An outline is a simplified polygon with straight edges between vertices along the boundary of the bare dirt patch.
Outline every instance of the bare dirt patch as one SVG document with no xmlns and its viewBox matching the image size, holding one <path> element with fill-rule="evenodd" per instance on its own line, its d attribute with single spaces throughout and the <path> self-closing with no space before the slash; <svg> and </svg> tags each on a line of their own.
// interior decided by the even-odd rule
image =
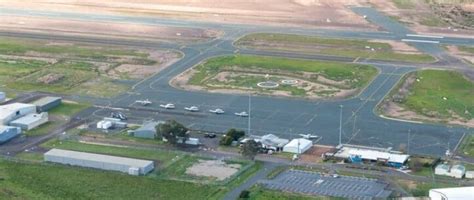
<svg viewBox="0 0 474 200">
<path fill-rule="evenodd" d="M 414 31 L 422 34 L 439 35 L 447 35 L 463 37 L 474 37 L 474 27 L 473 20 L 474 14 L 472 10 L 474 6 L 474 2 L 465 1 L 461 3 L 454 1 L 453 2 L 437 0 L 424 1 L 412 0 L 408 0 L 409 4 L 406 8 L 398 8 L 392 1 L 384 0 L 369 0 L 369 2 L 384 13 L 397 19 L 403 23 L 408 25 Z"/>
<path fill-rule="evenodd" d="M 376 42 L 385 43 L 389 44 L 394 52 L 409 54 L 422 54 L 420 51 L 412 46 L 408 45 L 407 43 L 398 41 L 390 40 L 369 40 L 369 42 Z"/>
<path fill-rule="evenodd" d="M 88 34 L 114 36 L 119 36 L 138 37 L 148 39 L 182 41 L 192 41 L 207 40 L 219 37 L 222 33 L 216 30 L 212 30 L 193 28 L 169 27 L 165 26 L 137 24 L 129 23 L 107 22 L 81 21 L 61 19 L 56 19 L 36 17 L 3 16 L 2 16 L 0 19 L 0 29 L 17 30 L 21 30 L 28 31 L 32 30 L 50 32 L 65 32 L 75 34 Z"/>
<path fill-rule="evenodd" d="M 300 161 L 312 163 L 322 162 L 322 155 L 329 152 L 335 152 L 336 148 L 331 146 L 317 145 L 312 146 L 310 149 L 300 156 Z"/>
<path fill-rule="evenodd" d="M 223 1 L 219 0 L 138 0 L 134 1 L 118 0 L 104 0 L 100 1 L 88 0 L 67 1 L 61 0 L 37 1 L 18 1 L 0 0 L 1 4 L 6 7 L 21 8 L 34 8 L 44 10 L 65 11 L 87 13 L 121 14 L 146 15 L 172 18 L 233 23 L 268 24 L 276 24 L 306 26 L 318 26 L 351 29 L 372 29 L 376 28 L 364 19 L 351 11 L 349 6 L 358 5 L 366 5 L 366 0 L 348 0 L 344 1 L 324 0 L 272 0 L 271 4 L 266 1 L 242 0 Z"/>
<path fill-rule="evenodd" d="M 240 164 L 228 164 L 221 160 L 200 160 L 196 163 L 190 167 L 186 169 L 186 174 L 197 176 L 213 177 L 220 181 L 227 179 L 240 170 L 241 166 Z"/>
<path fill-rule="evenodd" d="M 37 79 L 38 84 L 39 83 L 48 84 L 53 84 L 58 82 L 64 78 L 64 75 L 60 74 L 56 74 L 53 73 L 49 74 L 48 74 Z"/>
<path fill-rule="evenodd" d="M 174 63 L 179 59 L 179 55 L 175 52 L 167 51 L 151 51 L 148 58 L 157 62 L 156 64 L 152 65 L 144 65 L 126 64 L 122 64 L 117 67 L 113 69 L 108 71 L 108 75 L 114 77 L 118 77 L 122 75 L 125 75 L 130 78 L 135 79 L 142 79 L 149 76 L 159 72 Z"/>
<path fill-rule="evenodd" d="M 452 55 L 459 58 L 464 59 L 470 62 L 470 63 L 474 63 L 474 54 L 471 54 L 466 52 L 460 51 L 458 47 L 457 46 L 449 45 L 447 48 L 448 52 Z"/>
</svg>

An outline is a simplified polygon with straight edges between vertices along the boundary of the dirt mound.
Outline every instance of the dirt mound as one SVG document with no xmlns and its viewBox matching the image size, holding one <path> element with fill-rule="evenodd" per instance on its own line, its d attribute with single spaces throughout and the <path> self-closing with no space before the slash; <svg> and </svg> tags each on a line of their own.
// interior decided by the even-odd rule
<svg viewBox="0 0 474 200">
<path fill-rule="evenodd" d="M 53 84 L 58 82 L 64 78 L 64 75 L 60 74 L 51 73 L 37 79 L 38 84 L 39 83 L 46 84 Z"/>
</svg>

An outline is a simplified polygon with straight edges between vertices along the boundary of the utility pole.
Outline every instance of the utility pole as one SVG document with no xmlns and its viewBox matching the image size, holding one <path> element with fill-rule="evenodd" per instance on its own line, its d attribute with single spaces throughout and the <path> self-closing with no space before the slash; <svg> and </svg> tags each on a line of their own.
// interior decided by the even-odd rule
<svg viewBox="0 0 474 200">
<path fill-rule="evenodd" d="M 249 111 L 248 116 L 248 134 L 250 137 L 251 133 L 250 135 L 251 125 L 251 95 L 249 92 L 249 96 L 248 109 L 248 113 Z"/>
<path fill-rule="evenodd" d="M 411 129 L 408 130 L 408 134 L 407 149 L 407 154 L 409 155 L 410 140 L 411 130 Z"/>
<path fill-rule="evenodd" d="M 340 116 L 339 131 L 339 145 L 343 144 L 342 143 L 342 113 L 343 105 L 338 106 L 340 107 Z"/>
</svg>

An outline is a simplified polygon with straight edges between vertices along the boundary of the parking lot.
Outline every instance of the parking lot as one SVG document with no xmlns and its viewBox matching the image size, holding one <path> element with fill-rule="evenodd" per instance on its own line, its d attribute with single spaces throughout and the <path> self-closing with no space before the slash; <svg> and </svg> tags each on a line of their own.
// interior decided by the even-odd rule
<svg viewBox="0 0 474 200">
<path fill-rule="evenodd" d="M 328 175 L 324 175 L 319 173 L 297 170 L 288 170 L 280 174 L 272 180 L 265 180 L 260 182 L 261 185 L 269 189 L 283 191 L 308 194 L 311 195 L 318 195 L 338 197 L 353 199 L 378 199 L 387 198 L 391 193 L 391 191 L 386 189 L 389 184 L 372 179 L 359 177 L 341 176 L 336 177 Z"/>
</svg>

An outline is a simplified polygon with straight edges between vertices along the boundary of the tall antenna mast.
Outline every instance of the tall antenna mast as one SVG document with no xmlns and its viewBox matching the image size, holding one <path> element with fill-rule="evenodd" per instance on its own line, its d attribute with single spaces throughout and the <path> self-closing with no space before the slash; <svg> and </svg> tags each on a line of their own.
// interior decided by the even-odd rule
<svg viewBox="0 0 474 200">
<path fill-rule="evenodd" d="M 340 116 L 339 131 L 339 145 L 343 144 L 342 143 L 342 113 L 343 105 L 340 105 Z"/>
</svg>

